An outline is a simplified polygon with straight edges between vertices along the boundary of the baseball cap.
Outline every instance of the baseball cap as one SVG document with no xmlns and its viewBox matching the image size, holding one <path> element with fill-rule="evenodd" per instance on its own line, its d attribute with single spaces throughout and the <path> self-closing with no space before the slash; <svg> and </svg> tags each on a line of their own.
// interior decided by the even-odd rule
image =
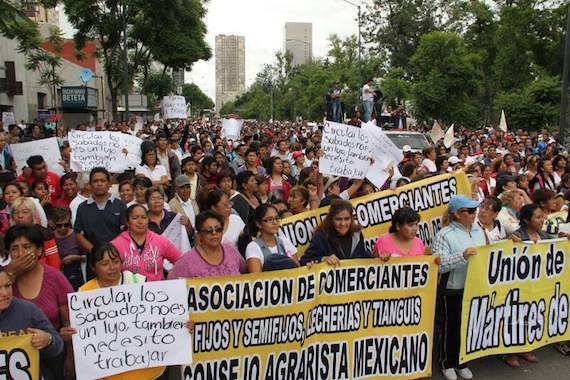
<svg viewBox="0 0 570 380">
<path fill-rule="evenodd" d="M 190 180 L 187 175 L 183 174 L 179 174 L 175 179 L 175 185 L 177 188 L 182 187 L 187 185 L 191 185 Z"/>
<path fill-rule="evenodd" d="M 456 164 L 460 161 L 458 157 L 456 156 L 451 156 L 448 160 L 449 164 L 454 165 Z"/>
<path fill-rule="evenodd" d="M 458 210 L 463 208 L 472 209 L 477 208 L 480 204 L 480 202 L 476 201 L 473 200 L 464 195 L 460 194 L 458 195 L 453 195 L 449 203 L 449 211 L 453 213 L 454 212 Z"/>
<path fill-rule="evenodd" d="M 292 154 L 292 158 L 295 159 L 299 157 L 300 156 L 304 155 L 305 154 L 301 151 L 296 151 Z"/>
<path fill-rule="evenodd" d="M 339 82 L 340 81 L 336 80 L 332 83 L 335 84 L 339 84 Z"/>
<path fill-rule="evenodd" d="M 411 152 L 411 146 L 408 145 L 404 145 L 402 148 L 402 150 L 404 153 Z"/>
</svg>

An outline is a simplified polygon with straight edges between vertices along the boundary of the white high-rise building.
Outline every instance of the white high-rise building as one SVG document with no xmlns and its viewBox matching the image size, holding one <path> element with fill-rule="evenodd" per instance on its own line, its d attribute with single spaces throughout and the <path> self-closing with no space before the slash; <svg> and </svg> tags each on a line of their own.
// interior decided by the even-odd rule
<svg viewBox="0 0 570 380">
<path fill-rule="evenodd" d="M 219 112 L 224 104 L 234 100 L 245 92 L 246 88 L 245 81 L 246 81 L 245 72 L 245 37 L 232 35 L 218 35 L 215 39 L 215 62 L 216 84 L 216 112 Z"/>
<path fill-rule="evenodd" d="M 313 55 L 312 51 L 313 47 L 312 38 L 312 23 L 301 23 L 289 22 L 285 24 L 284 39 L 284 51 L 291 51 L 293 54 L 293 60 L 292 62 L 293 66 L 303 65 L 311 61 Z"/>
</svg>

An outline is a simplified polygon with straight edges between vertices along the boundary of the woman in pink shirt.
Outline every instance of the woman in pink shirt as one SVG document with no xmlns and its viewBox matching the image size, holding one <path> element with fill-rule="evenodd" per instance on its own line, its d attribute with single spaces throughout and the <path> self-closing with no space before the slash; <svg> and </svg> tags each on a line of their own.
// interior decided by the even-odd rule
<svg viewBox="0 0 570 380">
<path fill-rule="evenodd" d="M 175 263 L 183 255 L 178 248 L 164 236 L 156 234 L 148 229 L 148 218 L 147 211 L 143 205 L 136 204 L 129 207 L 126 214 L 126 225 L 128 229 L 122 233 L 111 242 L 118 250 L 123 264 L 122 269 L 131 271 L 135 274 L 140 274 L 146 277 L 148 281 L 159 281 L 165 279 L 163 269 L 164 260 L 168 259 L 171 263 Z"/>
<path fill-rule="evenodd" d="M 420 215 L 415 211 L 408 207 L 403 207 L 395 212 L 392 218 L 392 224 L 388 233 L 381 236 L 376 241 L 373 251 L 374 255 L 388 261 L 389 257 L 403 257 L 424 255 L 425 251 L 423 242 L 416 236 L 418 231 L 418 224 L 420 220 Z"/>
</svg>

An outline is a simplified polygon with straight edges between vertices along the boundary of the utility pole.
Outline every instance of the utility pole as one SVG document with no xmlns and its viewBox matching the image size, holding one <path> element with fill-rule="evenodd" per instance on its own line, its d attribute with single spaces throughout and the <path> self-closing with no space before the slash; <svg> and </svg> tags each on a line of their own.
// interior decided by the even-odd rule
<svg viewBox="0 0 570 380">
<path fill-rule="evenodd" d="M 123 11 L 122 17 L 123 25 L 123 46 L 124 52 L 123 61 L 124 69 L 123 67 L 124 73 L 124 85 L 125 99 L 124 103 L 125 111 L 125 120 L 128 124 L 130 120 L 129 107 L 129 85 L 128 62 L 127 39 L 127 33 L 126 10 L 126 5 L 123 1 L 123 7 L 122 11 Z"/>
</svg>

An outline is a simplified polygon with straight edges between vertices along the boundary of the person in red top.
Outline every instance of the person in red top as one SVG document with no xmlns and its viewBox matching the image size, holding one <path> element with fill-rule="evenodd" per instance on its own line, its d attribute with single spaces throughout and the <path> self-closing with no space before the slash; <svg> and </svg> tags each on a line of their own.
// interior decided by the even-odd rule
<svg viewBox="0 0 570 380">
<path fill-rule="evenodd" d="M 48 185 L 50 195 L 52 199 L 59 199 L 61 195 L 61 191 L 59 183 L 60 179 L 58 175 L 52 172 L 48 171 L 47 165 L 45 161 L 42 156 L 36 155 L 28 158 L 26 162 L 28 166 L 31 170 L 31 174 L 26 178 L 21 175 L 15 180 L 18 181 L 23 179 L 27 180 L 30 185 L 35 181 L 39 179 L 45 180 Z"/>
<path fill-rule="evenodd" d="M 69 206 L 72 200 L 77 196 L 78 190 L 78 186 L 76 180 L 76 173 L 67 173 L 61 176 L 59 184 L 62 191 L 61 198 L 55 200 L 53 203 L 56 206 Z"/>
</svg>

